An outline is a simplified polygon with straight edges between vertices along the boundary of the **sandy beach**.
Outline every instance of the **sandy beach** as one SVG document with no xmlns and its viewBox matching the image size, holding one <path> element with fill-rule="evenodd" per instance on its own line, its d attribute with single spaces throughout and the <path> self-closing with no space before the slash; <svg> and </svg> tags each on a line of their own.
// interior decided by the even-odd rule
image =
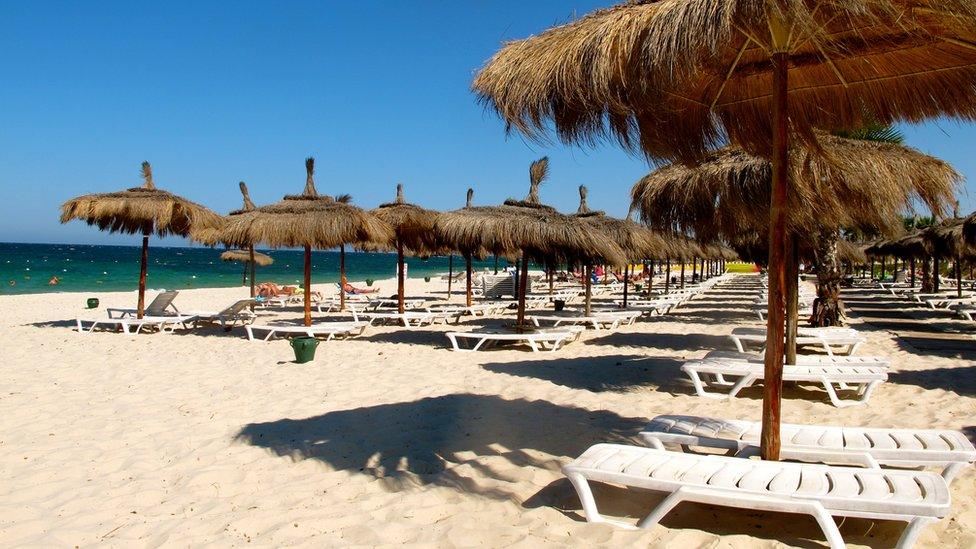
<svg viewBox="0 0 976 549">
<path fill-rule="evenodd" d="M 296 364 L 287 341 L 248 342 L 240 329 L 228 334 L 216 328 L 160 334 L 75 333 L 74 318 L 103 316 L 105 306 L 133 307 L 136 293 L 67 293 L 0 297 L 0 544 L 4 546 L 394 546 L 606 546 L 739 547 L 824 546 L 823 535 L 812 518 L 690 504 L 680 506 L 649 532 L 635 532 L 584 522 L 576 494 L 559 467 L 599 441 L 631 441 L 648 419 L 664 412 L 759 420 L 762 388 L 751 388 L 730 402 L 698 398 L 679 368 L 683 361 L 716 349 L 733 349 L 727 334 L 738 325 L 761 326 L 749 309 L 749 294 L 718 288 L 671 313 L 611 332 L 591 332 L 553 355 L 512 348 L 464 355 L 450 351 L 443 333 L 499 320 L 472 319 L 458 327 L 373 327 L 356 339 L 321 343 L 314 363 Z M 921 349 L 855 314 L 849 321 L 870 339 L 859 354 L 891 357 L 894 373 L 864 407 L 834 408 L 822 390 L 786 386 L 783 422 L 958 429 L 976 437 L 976 391 L 973 353 Z M 923 530 L 918 547 L 972 547 L 976 545 L 976 475 L 971 466 L 952 483 L 952 514 Z M 600 486 L 595 496 L 607 514 L 636 520 L 664 495 Z M 847 519 L 839 527 L 851 547 L 891 547 L 905 523 Z M 241 287 L 181 291 L 176 303 L 183 310 L 223 308 L 248 293 Z M 446 282 L 409 279 L 407 295 L 446 297 Z M 862 305 L 885 302 L 880 293 L 850 297 Z M 86 311 L 85 298 L 99 296 L 102 309 Z M 298 307 L 266 316 L 299 319 Z M 377 283 L 388 296 L 396 285 L 387 279 Z M 330 296 L 335 289 L 324 285 L 315 288 Z"/>
</svg>

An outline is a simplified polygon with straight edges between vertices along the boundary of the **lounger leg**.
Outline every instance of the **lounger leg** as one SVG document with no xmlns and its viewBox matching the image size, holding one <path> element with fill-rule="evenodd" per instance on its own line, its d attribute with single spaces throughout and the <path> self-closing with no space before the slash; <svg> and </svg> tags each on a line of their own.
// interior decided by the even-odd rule
<svg viewBox="0 0 976 549">
<path fill-rule="evenodd" d="M 685 500 L 686 492 L 685 488 L 680 488 L 668 496 L 644 518 L 637 524 L 638 528 L 645 529 L 650 529 L 655 525 L 676 506 Z"/>
<path fill-rule="evenodd" d="M 956 462 L 949 465 L 942 471 L 941 475 L 945 480 L 947 484 L 950 484 L 954 478 L 969 464 Z"/>
<path fill-rule="evenodd" d="M 599 514 L 592 492 L 586 479 L 583 475 L 577 474 L 569 474 L 567 476 L 577 493 L 581 503 L 587 521 L 593 523 L 603 523 L 608 521 Z"/>
<path fill-rule="evenodd" d="M 745 353 L 745 349 L 744 349 L 742 341 L 737 337 L 732 336 L 732 339 L 739 353 Z"/>
<path fill-rule="evenodd" d="M 936 522 L 936 519 L 925 517 L 917 517 L 911 520 L 898 541 L 895 547 L 898 549 L 907 549 L 912 547 L 920 534 L 923 528 L 932 522 Z"/>
<path fill-rule="evenodd" d="M 873 390 L 873 387 L 877 382 L 870 383 L 861 398 L 854 400 L 845 400 L 841 399 L 833 387 L 832 383 L 826 379 L 821 379 L 822 383 L 832 403 L 836 407 L 841 408 L 855 406 L 865 404 L 870 396 L 870 394 Z"/>
</svg>

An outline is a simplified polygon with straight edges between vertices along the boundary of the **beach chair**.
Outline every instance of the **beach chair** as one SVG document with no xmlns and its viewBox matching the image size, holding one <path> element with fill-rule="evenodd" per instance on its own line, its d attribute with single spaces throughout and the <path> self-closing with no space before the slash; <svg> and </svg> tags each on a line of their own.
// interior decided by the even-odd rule
<svg viewBox="0 0 976 549">
<path fill-rule="evenodd" d="M 380 312 L 360 313 L 359 316 L 367 319 L 370 325 L 375 325 L 393 322 L 401 325 L 405 327 L 418 327 L 426 325 L 432 325 L 438 322 L 444 323 L 448 323 L 452 321 L 458 323 L 463 313 L 451 311 L 439 311 L 435 312 L 425 311 L 407 311 L 403 313 L 393 312 Z"/>
<path fill-rule="evenodd" d="M 967 466 L 976 462 L 976 449 L 966 436 L 958 431 L 939 429 L 903 429 L 781 424 L 780 433 L 782 449 L 799 450 L 812 457 L 822 453 L 822 461 L 840 464 L 838 455 L 850 459 L 850 464 L 872 467 L 878 465 L 909 468 L 942 467 L 941 476 L 949 483 Z M 680 445 L 684 448 L 696 446 L 724 449 L 740 457 L 758 455 L 762 422 L 679 415 L 661 415 L 654 418 L 639 435 L 650 447 L 663 448 L 665 444 Z"/>
<path fill-rule="evenodd" d="M 758 306 L 753 308 L 753 312 L 757 314 L 759 321 L 766 321 L 766 315 L 768 311 L 768 307 L 764 306 Z M 808 318 L 813 315 L 813 309 L 810 307 L 801 307 L 798 311 L 798 315 L 799 319 Z"/>
<path fill-rule="evenodd" d="M 830 356 L 837 354 L 853 354 L 867 340 L 859 335 L 857 331 L 849 328 L 832 328 L 799 328 L 797 333 L 796 342 L 797 346 L 816 346 L 821 348 Z M 745 352 L 745 345 L 752 343 L 765 347 L 766 341 L 766 328 L 739 327 L 732 330 L 730 337 L 739 352 Z"/>
<path fill-rule="evenodd" d="M 315 324 L 311 326 L 289 325 L 244 325 L 248 341 L 254 341 L 258 339 L 255 335 L 256 332 L 267 332 L 266 336 L 260 339 L 267 342 L 276 335 L 303 335 L 309 337 L 324 338 L 326 342 L 339 337 L 347 338 L 361 335 L 369 324 L 367 322 L 327 322 Z"/>
<path fill-rule="evenodd" d="M 252 299 L 242 299 L 221 311 L 217 312 L 201 311 L 196 311 L 191 314 L 195 317 L 194 328 L 200 324 L 215 324 L 219 323 L 222 328 L 229 330 L 239 323 L 242 325 L 251 324 L 257 316 L 248 308 L 256 302 Z"/>
<path fill-rule="evenodd" d="M 144 316 L 141 320 L 133 316 L 121 318 L 76 319 L 76 328 L 79 333 L 91 333 L 97 328 L 111 328 L 126 334 L 133 334 L 141 332 L 145 328 L 147 332 L 156 329 L 161 332 L 166 331 L 174 331 L 177 325 L 187 328 L 187 323 L 193 321 L 195 317 L 187 316 Z"/>
<path fill-rule="evenodd" d="M 837 407 L 845 407 L 866 404 L 877 385 L 887 380 L 889 368 L 870 364 L 798 364 L 783 366 L 783 381 L 817 383 L 823 386 L 832 404 Z M 698 395 L 702 397 L 717 399 L 727 399 L 735 397 L 743 389 L 763 380 L 765 375 L 764 364 L 760 362 L 714 359 L 704 359 L 685 362 L 681 368 L 690 378 Z M 842 399 L 839 390 L 853 391 L 853 399 Z M 722 393 L 709 391 L 708 388 L 724 388 L 727 392 Z"/>
<path fill-rule="evenodd" d="M 589 326 L 596 330 L 605 329 L 614 330 L 623 324 L 632 324 L 641 315 L 640 311 L 594 311 L 588 317 L 580 312 L 573 312 L 546 314 L 537 314 L 527 315 L 528 319 L 538 328 L 544 323 L 550 323 L 555 327 L 566 325 L 578 325 Z"/>
<path fill-rule="evenodd" d="M 570 326 L 552 330 L 544 330 L 521 333 L 497 330 L 479 330 L 468 332 L 449 332 L 445 335 L 449 340 L 454 351 L 461 352 L 474 352 L 501 342 L 524 343 L 528 345 L 534 353 L 545 349 L 554 352 L 566 343 L 577 340 L 584 329 L 577 326 Z M 459 345 L 459 341 L 470 340 L 474 343 L 469 349 Z"/>
<path fill-rule="evenodd" d="M 180 313 L 173 303 L 179 292 L 174 290 L 159 292 L 154 298 L 144 309 L 144 316 L 162 317 Z M 116 318 L 135 317 L 138 311 L 136 308 L 107 308 L 106 313 L 110 319 Z"/>
<path fill-rule="evenodd" d="M 464 305 L 448 303 L 433 304 L 426 307 L 427 312 L 444 313 L 459 313 L 462 315 L 478 316 L 485 317 L 504 313 L 509 307 L 509 303 L 499 302 L 487 302 L 485 303 L 478 303 L 469 307 Z"/>
<path fill-rule="evenodd" d="M 891 365 L 890 358 L 877 356 L 797 355 L 796 360 L 797 364 L 806 366 L 825 365 L 871 366 L 889 369 Z M 762 354 L 722 350 L 714 350 L 708 352 L 702 360 L 720 360 L 743 361 L 764 364 L 765 358 Z"/>
<path fill-rule="evenodd" d="M 839 530 L 832 517 L 852 517 L 880 520 L 904 521 L 909 524 L 896 545 L 900 548 L 911 548 L 924 526 L 947 516 L 951 503 L 948 485 L 942 477 L 932 472 L 830 466 L 821 464 L 757 460 L 715 455 L 700 455 L 618 444 L 595 444 L 562 469 L 577 491 L 587 521 L 597 523 L 607 523 L 630 529 L 650 529 L 680 503 L 689 502 L 775 512 L 806 514 L 812 516 L 822 529 L 831 548 L 839 549 L 845 546 Z M 590 485 L 590 481 L 622 485 L 626 487 L 670 493 L 635 525 L 603 517 L 599 512 Z M 782 453 L 784 458 L 803 457 L 787 450 Z"/>
</svg>

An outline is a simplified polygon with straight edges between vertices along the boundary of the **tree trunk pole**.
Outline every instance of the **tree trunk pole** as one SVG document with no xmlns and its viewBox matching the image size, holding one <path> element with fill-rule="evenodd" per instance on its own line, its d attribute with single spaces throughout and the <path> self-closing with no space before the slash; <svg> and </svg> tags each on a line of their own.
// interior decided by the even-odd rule
<svg viewBox="0 0 976 549">
<path fill-rule="evenodd" d="M 256 268 L 254 254 L 254 247 L 252 244 L 249 248 L 249 253 L 250 281 L 250 296 L 252 300 L 253 300 L 256 294 L 255 277 Z M 252 312 L 254 310 L 255 306 L 254 302 L 252 301 L 250 308 Z"/>
<path fill-rule="evenodd" d="M 692 261 L 692 267 L 693 271 L 692 276 L 692 283 L 696 280 L 698 272 L 698 258 L 693 256 Z"/>
<path fill-rule="evenodd" d="M 910 260 L 910 267 L 911 271 L 910 274 L 911 288 L 914 289 L 916 285 L 916 257 L 912 257 Z"/>
<path fill-rule="evenodd" d="M 148 256 L 149 230 L 143 232 L 139 281 L 137 305 L 137 318 L 143 318 L 145 311 L 145 297 L 147 273 Z"/>
<path fill-rule="evenodd" d="M 647 294 L 649 298 L 653 287 L 654 271 L 655 268 L 653 259 L 649 263 L 647 283 Z"/>
<path fill-rule="evenodd" d="M 591 287 L 592 283 L 592 266 L 588 264 L 584 268 L 585 284 L 585 297 L 584 316 L 590 316 L 592 291 Z"/>
<path fill-rule="evenodd" d="M 554 267 L 549 267 L 548 278 L 549 294 L 551 297 L 554 293 Z"/>
<path fill-rule="evenodd" d="M 448 291 L 448 300 L 450 301 L 452 297 L 453 273 L 453 253 L 449 257 L 449 268 Z"/>
<path fill-rule="evenodd" d="M 773 115 L 772 122 L 773 164 L 769 238 L 769 299 L 767 315 L 767 343 L 764 362 L 765 376 L 763 390 L 763 410 L 761 440 L 761 457 L 766 460 L 778 460 L 780 456 L 781 393 L 783 369 L 785 304 L 785 251 L 788 180 L 788 152 L 789 146 L 788 123 L 788 54 L 781 50 L 772 54 L 773 82 Z M 777 28 L 780 35 L 785 34 L 784 28 Z"/>
<path fill-rule="evenodd" d="M 498 273 L 498 264 L 499 264 L 498 260 L 498 256 L 496 253 L 494 256 L 494 274 L 497 275 Z"/>
<path fill-rule="evenodd" d="M 669 257 L 666 261 L 666 265 L 665 294 L 669 293 L 670 289 L 670 281 L 671 265 Z"/>
<path fill-rule="evenodd" d="M 521 260 L 521 271 L 518 282 L 518 304 L 517 325 L 520 329 L 524 324 L 527 287 L 527 282 L 528 260 L 524 253 Z"/>
<path fill-rule="evenodd" d="M 243 263 L 242 276 L 242 286 L 247 286 L 247 278 L 249 267 L 249 263 L 250 262 L 246 261 Z"/>
<path fill-rule="evenodd" d="M 340 301 L 340 306 L 339 308 L 340 312 L 344 312 L 346 307 L 346 293 L 344 286 L 347 282 L 346 276 L 345 259 L 345 251 L 344 244 L 340 244 L 340 249 Z"/>
<path fill-rule="evenodd" d="M 398 286 L 397 290 L 398 312 L 402 315 L 405 311 L 405 284 L 404 261 L 404 250 L 402 240 L 398 236 L 397 241 L 397 282 Z"/>
<path fill-rule="evenodd" d="M 466 273 L 466 306 L 470 308 L 473 304 L 472 299 L 472 262 L 471 253 L 464 254 Z"/>
<path fill-rule="evenodd" d="M 623 308 L 627 308 L 628 296 L 629 274 L 629 269 L 630 267 L 628 263 L 626 266 L 625 264 L 624 275 L 623 298 Z"/>
<path fill-rule="evenodd" d="M 961 254 L 957 254 L 955 261 L 955 269 L 957 289 L 957 297 L 960 298 L 962 297 L 962 287 L 961 283 L 962 277 L 961 258 Z"/>
<path fill-rule="evenodd" d="M 785 270 L 785 279 L 787 293 L 786 298 L 786 327 L 785 364 L 796 365 L 797 348 L 796 339 L 798 331 L 798 286 L 799 264 L 798 249 L 795 235 L 791 233 L 786 238 L 786 250 L 787 264 Z"/>
<path fill-rule="evenodd" d="M 933 265 L 932 280 L 933 288 L 933 292 L 938 293 L 940 292 L 941 284 L 940 277 L 941 279 L 940 264 L 940 257 L 936 255 L 932 257 Z"/>
<path fill-rule="evenodd" d="M 311 245 L 304 245 L 304 326 L 311 326 L 312 322 L 311 317 Z"/>
</svg>

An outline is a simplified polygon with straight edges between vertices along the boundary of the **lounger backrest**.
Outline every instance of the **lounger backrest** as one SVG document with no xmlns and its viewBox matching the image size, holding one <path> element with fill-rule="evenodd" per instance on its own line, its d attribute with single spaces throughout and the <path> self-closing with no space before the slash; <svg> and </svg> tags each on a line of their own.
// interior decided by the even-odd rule
<svg viewBox="0 0 976 549">
<path fill-rule="evenodd" d="M 162 316 L 166 315 L 166 310 L 172 308 L 173 311 L 178 312 L 173 302 L 178 294 L 179 292 L 175 290 L 171 291 L 165 291 L 157 294 L 153 300 L 145 309 L 145 314 L 148 316 Z"/>
<path fill-rule="evenodd" d="M 236 315 L 240 313 L 246 308 L 252 304 L 254 300 L 250 299 L 244 299 L 236 302 L 219 313 L 219 316 L 231 316 Z"/>
</svg>

